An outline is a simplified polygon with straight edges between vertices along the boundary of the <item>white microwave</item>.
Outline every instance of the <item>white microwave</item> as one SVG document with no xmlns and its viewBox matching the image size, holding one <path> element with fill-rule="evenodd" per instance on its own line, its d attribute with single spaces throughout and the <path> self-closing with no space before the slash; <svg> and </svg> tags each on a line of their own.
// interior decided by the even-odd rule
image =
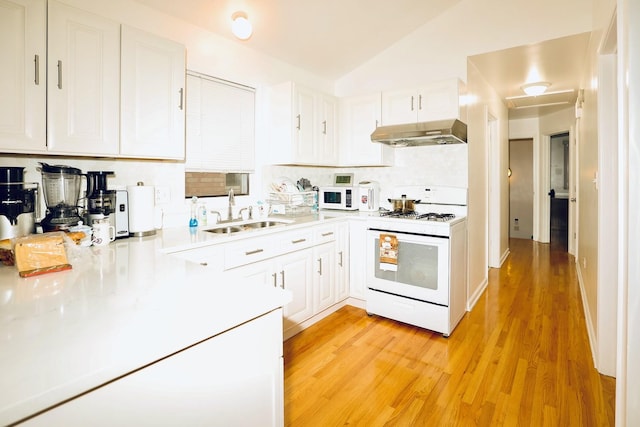
<svg viewBox="0 0 640 427">
<path fill-rule="evenodd" d="M 319 208 L 324 209 L 351 210 L 359 210 L 358 197 L 358 187 L 352 186 L 334 186 L 332 187 L 320 187 L 318 196 L 319 198 Z"/>
</svg>

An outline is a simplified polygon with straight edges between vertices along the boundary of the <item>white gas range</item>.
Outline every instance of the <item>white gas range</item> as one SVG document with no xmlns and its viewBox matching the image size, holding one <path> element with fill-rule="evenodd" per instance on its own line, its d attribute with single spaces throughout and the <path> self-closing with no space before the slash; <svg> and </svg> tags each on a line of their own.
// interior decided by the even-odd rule
<svg viewBox="0 0 640 427">
<path fill-rule="evenodd" d="M 416 201 L 413 212 L 381 211 L 379 216 L 368 219 L 366 266 L 366 308 L 367 312 L 439 332 L 448 337 L 466 311 L 467 263 L 467 231 L 466 224 L 467 202 L 467 188 L 425 186 L 395 187 L 393 199 L 404 197 Z"/>
</svg>

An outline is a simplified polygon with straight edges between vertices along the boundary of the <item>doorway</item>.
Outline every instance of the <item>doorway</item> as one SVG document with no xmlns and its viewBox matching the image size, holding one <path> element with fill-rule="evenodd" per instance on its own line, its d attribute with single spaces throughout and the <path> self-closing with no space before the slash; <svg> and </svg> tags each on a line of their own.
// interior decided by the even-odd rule
<svg viewBox="0 0 640 427">
<path fill-rule="evenodd" d="M 570 172 L 569 132 L 551 135 L 550 140 L 550 158 L 549 162 L 550 168 L 550 177 L 549 175 L 550 189 L 549 193 L 550 199 L 550 216 L 549 220 L 550 228 L 550 244 L 555 246 L 564 251 L 568 251 L 569 217 L 569 190 Z"/>
</svg>

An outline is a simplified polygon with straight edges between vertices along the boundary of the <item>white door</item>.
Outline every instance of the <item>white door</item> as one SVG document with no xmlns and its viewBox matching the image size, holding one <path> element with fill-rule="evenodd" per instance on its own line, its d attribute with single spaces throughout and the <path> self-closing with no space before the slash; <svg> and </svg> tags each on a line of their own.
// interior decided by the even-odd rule
<svg viewBox="0 0 640 427">
<path fill-rule="evenodd" d="M 280 276 L 279 280 L 280 286 L 292 292 L 293 296 L 293 300 L 284 307 L 284 329 L 285 331 L 310 318 L 313 314 L 313 300 L 312 249 L 307 249 L 284 255 L 278 258 L 279 266 L 276 273 Z"/>
<path fill-rule="evenodd" d="M 47 116 L 48 147 L 50 151 L 73 154 L 117 154 L 119 137 L 120 41 L 120 25 L 102 17 L 50 0 L 49 5 L 48 51 Z"/>
<path fill-rule="evenodd" d="M 335 242 L 331 242 L 314 247 L 314 283 L 313 287 L 315 292 L 315 303 L 314 312 L 317 313 L 331 306 L 336 302 L 335 285 Z"/>
<path fill-rule="evenodd" d="M 13 66 L 0 66 L 0 91 L 2 98 L 0 105 L 0 149 L 15 152 L 25 151 L 29 152 L 44 151 L 46 147 L 46 8 L 44 0 L 0 0 L 0 56 L 6 64 L 13 64 Z"/>
<path fill-rule="evenodd" d="M 386 126 L 388 125 L 414 123 L 417 121 L 417 111 L 418 96 L 417 91 L 413 90 L 397 90 L 399 91 L 382 92 L 382 124 Z"/>
<path fill-rule="evenodd" d="M 338 163 L 338 151 L 336 135 L 337 131 L 337 111 L 336 107 L 337 103 L 336 99 L 332 97 L 322 95 L 319 99 L 319 110 L 317 140 L 317 156 L 318 160 L 325 164 L 334 165 Z"/>
<path fill-rule="evenodd" d="M 123 25 L 122 32 L 122 74 L 121 97 L 122 108 L 121 117 L 121 154 L 127 156 L 154 158 L 185 159 L 185 49 L 183 45 Z"/>
<path fill-rule="evenodd" d="M 294 93 L 295 101 L 294 116 L 294 121 L 295 159 L 300 162 L 307 163 L 317 163 L 315 156 L 315 119 L 315 100 L 316 96 L 314 92 L 303 87 L 296 86 Z"/>
</svg>

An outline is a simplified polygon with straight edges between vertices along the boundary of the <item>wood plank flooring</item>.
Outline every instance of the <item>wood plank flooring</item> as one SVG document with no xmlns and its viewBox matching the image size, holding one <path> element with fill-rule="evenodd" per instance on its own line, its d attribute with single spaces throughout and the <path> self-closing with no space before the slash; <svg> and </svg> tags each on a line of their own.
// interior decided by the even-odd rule
<svg viewBox="0 0 640 427">
<path fill-rule="evenodd" d="M 512 239 L 510 243 L 511 254 L 501 269 L 490 269 L 488 288 L 472 311 L 466 315 L 448 339 L 429 331 L 376 316 L 368 316 L 363 310 L 347 306 L 285 342 L 285 426 L 614 426 L 615 379 L 598 374 L 594 368 L 588 341 L 573 257 L 560 249 L 528 240 Z"/>
</svg>

